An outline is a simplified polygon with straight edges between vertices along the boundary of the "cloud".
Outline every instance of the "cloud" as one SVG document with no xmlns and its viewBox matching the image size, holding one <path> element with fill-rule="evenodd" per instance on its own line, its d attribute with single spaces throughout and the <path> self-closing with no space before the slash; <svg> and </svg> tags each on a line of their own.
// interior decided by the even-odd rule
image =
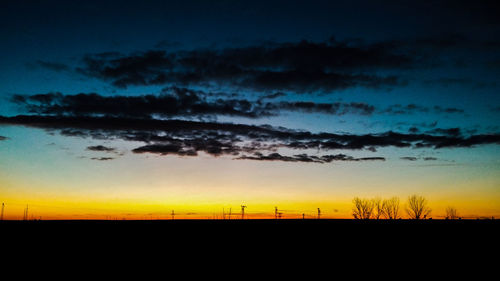
<svg viewBox="0 0 500 281">
<path fill-rule="evenodd" d="M 83 58 L 84 68 L 77 68 L 78 72 L 89 76 L 111 81 L 113 85 L 124 88 L 129 85 L 141 85 L 160 84 L 165 82 L 166 71 L 173 67 L 173 55 L 169 55 L 162 51 L 151 50 L 143 53 L 126 56 L 111 52 L 92 55 L 87 55 Z"/>
<path fill-rule="evenodd" d="M 421 159 L 425 161 L 434 161 L 438 160 L 437 158 L 433 157 L 424 157 L 422 158 L 410 156 L 405 156 L 407 157 L 400 157 L 401 160 L 413 161 L 417 161 L 417 160 Z"/>
<path fill-rule="evenodd" d="M 311 113 L 321 113 L 337 115 L 343 115 L 349 113 L 354 114 L 367 115 L 371 115 L 375 110 L 375 106 L 364 103 L 355 103 L 357 102 L 345 103 L 338 102 L 332 103 L 322 103 L 306 102 L 300 101 L 298 102 L 280 102 L 276 104 L 268 103 L 266 108 L 270 109 L 274 109 L 286 111 L 291 111 Z"/>
<path fill-rule="evenodd" d="M 102 161 L 106 161 L 115 159 L 116 158 L 108 157 L 94 157 L 89 159 L 93 160 Z"/>
<path fill-rule="evenodd" d="M 437 158 L 433 157 L 424 157 L 423 160 L 426 161 L 434 161 L 439 160 Z"/>
<path fill-rule="evenodd" d="M 369 104 L 352 102 L 348 103 L 337 102 L 333 103 L 319 103 L 306 101 L 290 102 L 285 101 L 277 102 L 263 102 L 259 99 L 255 101 L 244 99 L 227 98 L 228 94 L 199 91 L 185 88 L 171 87 L 164 89 L 160 95 L 122 96 L 103 96 L 95 93 L 70 95 L 66 95 L 56 92 L 28 96 L 22 95 L 14 95 L 11 101 L 23 107 L 23 109 L 30 113 L 56 115 L 97 116 L 136 117 L 147 118 L 157 115 L 164 117 L 199 117 L 234 116 L 252 118 L 259 118 L 278 115 L 282 111 L 306 113 L 318 113 L 334 115 L 354 114 L 369 115 L 375 111 L 375 107 Z"/>
<path fill-rule="evenodd" d="M 343 154 L 329 155 L 317 156 L 304 154 L 300 154 L 291 156 L 285 156 L 278 153 L 273 153 L 266 155 L 258 152 L 251 156 L 244 155 L 235 159 L 244 160 L 272 161 L 297 162 L 324 163 L 329 163 L 333 161 L 385 161 L 385 157 L 372 157 L 356 158 Z"/>
<path fill-rule="evenodd" d="M 460 136 L 462 133 L 461 129 L 457 127 L 458 128 L 451 128 L 445 129 L 441 128 L 437 128 L 427 131 L 427 133 L 431 134 L 435 134 L 453 136 Z"/>
<path fill-rule="evenodd" d="M 115 152 L 116 150 L 115 148 L 103 146 L 102 145 L 98 145 L 96 146 L 89 146 L 88 145 L 87 150 L 91 151 L 102 152 Z"/>
<path fill-rule="evenodd" d="M 275 93 L 264 95 L 259 98 L 259 102 L 260 101 L 267 99 L 275 99 L 277 98 L 286 96 L 286 94 L 282 92 L 275 92 Z"/>
<path fill-rule="evenodd" d="M 410 161 L 415 161 L 419 158 L 415 157 L 410 157 L 406 156 L 408 157 L 400 157 L 400 159 Z"/>
<path fill-rule="evenodd" d="M 315 133 L 265 125 L 259 126 L 242 124 L 177 120 L 165 120 L 142 118 L 94 117 L 86 116 L 25 116 L 21 115 L 13 117 L 0 117 L 0 124 L 9 125 L 19 125 L 59 131 L 63 135 L 101 139 L 121 139 L 127 141 L 141 142 L 145 144 L 134 149 L 133 153 L 153 153 L 163 155 L 196 156 L 198 152 L 203 152 L 213 156 L 220 156 L 225 155 L 246 158 L 250 157 L 259 158 L 274 157 L 282 161 L 301 162 L 324 162 L 344 160 L 356 161 L 367 160 L 382 160 L 377 158 L 336 158 L 331 156 L 313 157 L 306 157 L 302 154 L 297 154 L 280 158 L 275 155 L 267 155 L 263 157 L 263 152 L 277 153 L 277 149 L 283 148 L 301 151 L 314 150 L 319 152 L 333 150 L 365 150 L 374 151 L 378 148 L 385 147 L 408 148 L 432 148 L 436 149 L 461 147 L 465 148 L 490 144 L 500 144 L 500 134 L 482 134 L 466 136 L 450 133 L 440 135 L 424 133 L 416 134 L 397 133 L 392 131 L 376 134 L 353 134 Z"/>
<path fill-rule="evenodd" d="M 237 155 L 243 151 L 253 151 L 258 148 L 250 147 L 246 148 L 235 143 L 238 141 L 231 137 L 228 139 L 221 138 L 214 136 L 205 136 L 203 137 L 175 138 L 164 139 L 160 142 L 139 147 L 133 150 L 134 153 L 153 153 L 165 155 L 174 154 L 181 156 L 197 156 L 199 150 L 213 156 L 230 155 Z"/>
<path fill-rule="evenodd" d="M 226 99 L 218 98 L 209 100 L 206 98 L 212 94 L 183 88 L 171 87 L 163 90 L 160 95 L 124 96 L 103 96 L 95 93 L 70 95 L 64 95 L 57 92 L 27 96 L 19 95 L 14 95 L 11 100 L 21 106 L 30 113 L 85 116 L 98 115 L 129 117 L 140 117 L 145 118 L 155 114 L 166 117 L 175 116 L 197 116 L 216 115 L 239 116 L 254 118 L 271 115 L 270 111 L 266 112 L 264 108 L 243 99 Z"/>
<path fill-rule="evenodd" d="M 434 106 L 430 107 L 413 104 L 404 105 L 398 104 L 394 104 L 380 111 L 379 113 L 386 114 L 392 114 L 397 115 L 423 113 L 446 114 L 464 114 L 465 112 L 463 109 L 448 107 L 445 108 L 440 106 Z"/>
<path fill-rule="evenodd" d="M 418 133 L 420 131 L 417 127 L 413 126 L 414 127 L 410 127 L 408 130 L 408 132 L 413 133 Z"/>
<path fill-rule="evenodd" d="M 379 70 L 395 70 L 412 67 L 415 62 L 411 56 L 397 50 L 392 46 L 381 44 L 355 44 L 351 42 L 340 42 L 334 41 L 318 42 L 303 41 L 295 43 L 265 44 L 247 47 L 216 49 L 199 49 L 187 51 L 165 51 L 153 50 L 128 54 L 106 53 L 86 55 L 82 61 L 82 65 L 75 70 L 79 73 L 106 81 L 119 88 L 125 88 L 129 86 L 174 84 L 183 85 L 223 85 L 256 90 L 275 91 L 286 90 L 302 93 L 317 91 L 332 91 L 355 87 L 366 87 L 371 88 L 390 87 L 405 84 L 395 75 L 380 75 Z"/>
<path fill-rule="evenodd" d="M 181 144 L 153 144 L 151 145 L 147 145 L 143 146 L 133 149 L 134 154 L 135 153 L 155 153 L 164 155 L 173 154 L 179 155 L 182 156 L 196 156 L 198 155 L 197 151 L 191 149 L 187 149 L 183 148 Z"/>
</svg>

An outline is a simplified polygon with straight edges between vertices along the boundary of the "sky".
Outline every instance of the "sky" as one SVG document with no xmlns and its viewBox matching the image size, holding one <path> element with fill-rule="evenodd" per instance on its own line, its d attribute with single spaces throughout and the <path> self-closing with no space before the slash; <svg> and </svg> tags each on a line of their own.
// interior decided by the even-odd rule
<svg viewBox="0 0 500 281">
<path fill-rule="evenodd" d="M 324 218 L 352 218 L 353 198 L 400 198 L 402 211 L 408 197 L 416 193 L 427 198 L 434 218 L 444 218 L 446 207 L 453 206 L 463 218 L 500 217 L 500 34 L 499 5 L 494 1 L 192 1 L 4 1 L 0 2 L 0 176 L 0 200 L 4 205 L 4 219 L 21 219 L 27 205 L 30 218 L 55 219 L 170 219 L 173 210 L 177 219 L 239 217 L 243 204 L 248 218 L 273 218 L 276 206 L 285 218 L 315 218 L 319 207 Z"/>
</svg>

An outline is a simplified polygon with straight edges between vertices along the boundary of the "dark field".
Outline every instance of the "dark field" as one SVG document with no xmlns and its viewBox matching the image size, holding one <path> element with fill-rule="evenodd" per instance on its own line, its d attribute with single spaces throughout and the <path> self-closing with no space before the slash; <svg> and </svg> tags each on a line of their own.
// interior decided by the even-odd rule
<svg viewBox="0 0 500 281">
<path fill-rule="evenodd" d="M 193 262 L 218 266 L 228 263 L 244 263 L 243 267 L 273 265 L 278 262 L 284 265 L 288 263 L 313 265 L 318 262 L 329 268 L 337 262 L 344 264 L 363 263 L 386 265 L 402 264 L 411 267 L 413 262 L 438 265 L 444 262 L 473 262 L 481 264 L 493 261 L 487 257 L 498 252 L 500 220 L 458 220 L 454 221 L 436 220 L 417 221 L 401 220 L 394 221 L 380 220 L 359 221 L 351 220 L 282 220 L 209 220 L 91 221 L 0 221 L 0 230 L 5 252 L 13 261 L 24 260 L 26 256 L 50 264 L 55 262 L 45 254 L 52 253 L 59 263 L 73 263 L 82 259 L 92 264 L 151 263 L 168 268 L 167 260 L 174 261 L 178 264 Z"/>
<path fill-rule="evenodd" d="M 188 240 L 194 242 L 204 241 L 210 239 L 225 241 L 265 241 L 277 239 L 284 241 L 309 241 L 354 240 L 358 239 L 383 241 L 412 240 L 418 241 L 453 240 L 465 240 L 478 239 L 482 241 L 490 239 L 497 240 L 500 228 L 500 220 L 376 220 L 320 219 L 322 220 L 309 219 L 303 220 L 287 219 L 275 220 L 271 219 L 263 220 L 252 220 L 166 220 L 81 220 L 29 221 L 0 221 L 0 227 L 2 234 L 15 238 L 24 236 L 39 237 L 55 241 L 68 239 L 81 242 L 106 239 L 123 240 L 139 238 L 144 238 L 148 241 L 153 241 L 158 238 L 176 240 Z"/>
</svg>

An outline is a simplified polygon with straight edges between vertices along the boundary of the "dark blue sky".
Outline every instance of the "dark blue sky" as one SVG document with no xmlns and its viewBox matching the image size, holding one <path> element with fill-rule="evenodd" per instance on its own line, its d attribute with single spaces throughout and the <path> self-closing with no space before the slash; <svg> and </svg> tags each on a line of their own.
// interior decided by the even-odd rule
<svg viewBox="0 0 500 281">
<path fill-rule="evenodd" d="M 144 114 L 167 114 L 169 118 L 196 119 L 202 118 L 247 124 L 282 126 L 295 129 L 359 134 L 392 131 L 403 133 L 458 129 L 461 134 L 496 133 L 499 129 L 500 22 L 496 16 L 499 10 L 494 1 L 291 1 L 141 1 L 47 1 L 2 1 L 0 12 L 2 43 L 0 47 L 0 114 L 6 116 L 29 113 L 72 114 L 81 110 L 79 102 L 51 98 L 51 105 L 75 107 L 66 111 L 54 111 L 38 99 L 29 100 L 28 96 L 58 93 L 61 97 L 93 92 L 100 98 L 172 94 L 172 87 L 182 89 L 197 99 L 202 92 L 204 102 L 196 101 L 195 109 L 185 103 L 178 104 L 184 110 L 171 112 L 148 111 Z M 111 114 L 105 109 L 87 109 L 86 114 Z M 14 96 L 24 96 L 26 100 L 15 100 Z M 271 99 L 262 98 L 277 93 Z"/>
</svg>

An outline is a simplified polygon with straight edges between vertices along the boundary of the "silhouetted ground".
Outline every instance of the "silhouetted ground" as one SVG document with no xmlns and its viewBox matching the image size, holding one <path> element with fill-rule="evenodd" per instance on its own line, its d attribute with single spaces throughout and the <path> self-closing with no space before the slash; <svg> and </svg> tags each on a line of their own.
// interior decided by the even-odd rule
<svg viewBox="0 0 500 281">
<path fill-rule="evenodd" d="M 329 267 L 340 261 L 344 264 L 369 263 L 391 266 L 398 264 L 418 265 L 431 263 L 435 265 L 447 261 L 479 261 L 483 263 L 482 259 L 489 259 L 487 253 L 497 253 L 500 224 L 499 220 L 460 220 L 455 221 L 435 220 L 418 221 L 400 220 L 395 221 L 379 220 L 362 221 L 350 220 L 292 220 L 189 220 L 97 221 L 83 220 L 61 221 L 0 221 L 0 234 L 3 250 L 10 248 L 15 250 L 3 253 L 14 261 L 21 261 L 27 258 L 53 264 L 50 255 L 57 257 L 58 262 L 73 263 L 82 259 L 92 264 L 98 263 L 103 265 L 130 262 L 151 262 L 167 267 L 167 260 L 174 260 L 178 263 L 190 263 L 194 260 L 222 266 L 228 262 L 244 261 L 244 268 L 275 265 L 278 261 L 283 265 L 289 262 L 314 264 L 318 261 Z M 286 269 L 290 273 L 294 272 L 294 267 Z M 122 273 L 128 268 L 120 268 Z"/>
<path fill-rule="evenodd" d="M 484 239 L 496 237 L 500 228 L 500 220 L 423 220 L 419 221 L 411 220 L 370 220 L 364 221 L 344 219 L 308 219 L 304 220 L 286 219 L 276 220 L 272 219 L 258 220 L 248 220 L 104 220 L 4 221 L 0 222 L 1 233 L 15 237 L 29 236 L 34 237 L 44 237 L 51 240 L 63 239 L 71 239 L 75 242 L 81 241 L 107 239 L 122 239 L 145 238 L 149 240 L 157 238 L 186 239 L 197 241 L 208 239 L 225 240 L 249 239 L 266 241 L 271 239 L 303 241 L 316 241 L 321 240 L 325 242 L 335 239 L 355 240 L 359 238 L 403 240 L 407 239 L 428 240 L 450 240 L 480 238 Z"/>
</svg>

